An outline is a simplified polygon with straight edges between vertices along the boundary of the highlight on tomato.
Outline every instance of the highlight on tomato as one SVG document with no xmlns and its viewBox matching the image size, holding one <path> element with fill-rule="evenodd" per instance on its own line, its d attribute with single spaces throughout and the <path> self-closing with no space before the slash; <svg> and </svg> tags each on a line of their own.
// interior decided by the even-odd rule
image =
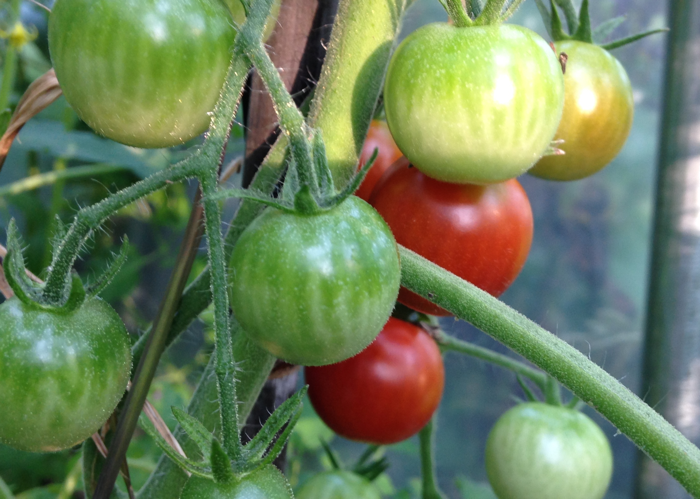
<svg viewBox="0 0 700 499">
<path fill-rule="evenodd" d="M 170 0 L 165 4 L 157 0 L 56 0 L 49 19 L 49 46 L 52 63 L 65 98 L 80 118 L 98 134 L 130 146 L 149 148 L 169 147 L 183 143 L 204 132 L 210 124 L 210 113 L 216 104 L 230 64 L 235 33 L 231 15 L 222 0 Z"/>
<path fill-rule="evenodd" d="M 387 172 L 376 186 L 370 202 L 388 223 L 398 243 L 495 296 L 499 296 L 512 284 L 524 265 L 530 249 L 533 232 L 533 219 L 529 198 L 517 180 L 485 186 L 446 183 L 431 178 L 412 166 L 404 157 Z M 447 311 L 405 288 L 401 288 L 398 300 L 416 311 L 434 315 L 450 315 Z"/>
<path fill-rule="evenodd" d="M 420 327 L 392 317 L 374 342 L 359 354 L 340 363 L 319 367 L 306 367 L 305 373 L 311 403 L 322 420 L 338 434 L 348 439 L 377 444 L 389 444 L 399 442 L 417 433 L 430 419 L 437 408 L 441 399 L 444 383 L 444 367 L 440 351 L 434 340 Z"/>
</svg>

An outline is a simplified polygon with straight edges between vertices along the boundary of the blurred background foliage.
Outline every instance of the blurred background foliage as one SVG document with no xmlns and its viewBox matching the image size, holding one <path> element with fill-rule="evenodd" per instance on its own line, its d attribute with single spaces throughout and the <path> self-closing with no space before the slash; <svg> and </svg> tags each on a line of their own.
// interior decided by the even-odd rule
<svg viewBox="0 0 700 499">
<path fill-rule="evenodd" d="M 639 382 L 641 343 L 645 304 L 665 37 L 659 34 L 613 52 L 630 74 L 637 108 L 631 136 L 621 154 L 608 168 L 588 179 L 572 183 L 547 182 L 525 175 L 521 180 L 530 197 L 535 217 L 535 234 L 532 250 L 523 272 L 502 300 L 575 346 L 635 391 Z M 56 217 L 67 223 L 79 207 L 88 205 L 181 157 L 185 147 L 166 150 L 137 150 L 96 137 L 77 117 L 61 98 L 26 126 L 15 143 L 0 176 L 0 241 L 11 217 L 17 220 L 25 239 L 28 267 L 39 276 L 48 264 Z M 102 296 L 115 306 L 135 338 L 146 328 L 157 310 L 190 209 L 194 185 L 173 185 L 118 213 L 91 241 L 88 255 L 77 263 L 84 280 L 98 273 L 108 262 L 126 233 L 133 244 L 128 262 Z M 489 428 L 521 392 L 513 375 L 472 359 L 451 354 L 446 357 L 447 385 L 438 418 L 437 445 L 438 477 L 449 498 L 495 499 L 486 481 L 482 453 Z M 44 455 L 19 452 L 0 446 L 0 476 L 21 499 L 81 497 L 79 450 Z M 168 351 L 148 398 L 173 428 L 170 406 L 185 406 L 213 346 L 210 314 L 206 314 Z M 320 440 L 329 441 L 346 463 L 353 463 L 365 447 L 333 436 L 306 403 L 303 416 L 291 440 L 287 472 L 293 487 L 305 481 L 312 473 L 330 467 Z M 36 29 L 38 37 L 20 49 L 16 84 L 9 101 L 13 108 L 29 83 L 50 68 L 46 39 L 47 11 L 27 1 L 21 3 L 21 22 Z M 668 3 L 649 0 L 597 0 L 591 7 L 594 24 L 625 13 L 628 21 L 615 33 L 615 38 L 663 26 Z M 417 437 L 385 449 L 392 466 L 376 483 L 386 496 L 404 499 L 419 497 L 419 457 Z M 588 409 L 613 443 L 616 467 L 608 499 L 631 498 L 635 453 L 632 443 Z M 160 453 L 150 440 L 138 432 L 128 453 L 133 482 L 137 489 L 153 469 Z M 407 14 L 402 37 L 427 22 L 447 20 L 442 8 L 436 0 L 417 0 Z M 443 318 L 443 328 L 462 338 L 507 354 L 507 349 L 467 324 Z M 512 21 L 546 35 L 534 2 L 526 2 Z M 10 0 L 0 0 L 0 31 L 8 31 L 14 23 Z M 226 156 L 230 160 L 243 153 L 243 129 L 236 126 Z M 5 58 L 8 40 L 0 37 L 0 72 Z M 205 265 L 203 252 L 194 266 L 197 274 Z M 236 207 L 230 203 L 228 218 Z"/>
</svg>

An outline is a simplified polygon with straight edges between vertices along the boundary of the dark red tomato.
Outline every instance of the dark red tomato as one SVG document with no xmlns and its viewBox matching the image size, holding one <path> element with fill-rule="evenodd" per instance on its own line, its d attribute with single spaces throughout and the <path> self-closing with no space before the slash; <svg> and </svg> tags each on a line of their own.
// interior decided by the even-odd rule
<svg viewBox="0 0 700 499">
<path fill-rule="evenodd" d="M 338 434 L 348 439 L 383 445 L 399 442 L 417 433 L 430 419 L 440 402 L 444 384 L 444 368 L 440 351 L 433 339 L 422 329 L 412 324 L 391 317 L 382 331 L 374 342 L 359 354 L 340 363 L 318 367 L 306 367 L 305 372 L 311 403 L 323 421 Z"/>
<path fill-rule="evenodd" d="M 430 178 L 411 166 L 405 158 L 398 161 L 383 177 L 373 192 L 371 203 L 387 222 L 399 243 L 495 296 L 502 294 L 516 278 L 525 262 L 530 248 L 533 231 L 533 220 L 529 199 L 517 180 L 485 186 L 447 183 Z M 450 315 L 443 309 L 401 287 L 398 299 L 402 303 L 420 312 L 435 315 Z"/>
<path fill-rule="evenodd" d="M 367 202 L 368 201 L 376 184 L 389 167 L 403 155 L 395 143 L 386 122 L 373 119 L 361 153 L 359 167 L 363 167 L 371 157 L 376 147 L 378 151 L 378 155 L 374 163 L 367 174 L 360 187 L 354 194 Z"/>
</svg>

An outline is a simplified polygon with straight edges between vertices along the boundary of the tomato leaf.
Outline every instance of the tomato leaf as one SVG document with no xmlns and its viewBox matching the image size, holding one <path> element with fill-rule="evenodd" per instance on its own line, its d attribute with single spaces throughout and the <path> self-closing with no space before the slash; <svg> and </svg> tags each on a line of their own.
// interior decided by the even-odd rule
<svg viewBox="0 0 700 499">
<path fill-rule="evenodd" d="M 653 30 L 652 30 L 628 37 L 621 39 L 605 44 L 601 45 L 601 47 L 607 50 L 612 50 L 624 46 L 651 35 L 659 33 L 664 33 L 670 30 L 667 28 L 662 28 Z"/>
<path fill-rule="evenodd" d="M 125 235 L 118 254 L 98 279 L 86 289 L 87 295 L 94 296 L 99 295 L 112 281 L 116 276 L 123 266 L 127 259 L 130 246 L 129 243 L 128 236 Z"/>
<path fill-rule="evenodd" d="M 626 20 L 627 15 L 622 15 L 605 21 L 592 31 L 592 37 L 595 42 L 600 42 L 604 40 L 616 29 Z"/>
<path fill-rule="evenodd" d="M 589 12 L 589 0 L 583 0 L 580 10 L 579 15 L 579 24 L 578 28 L 573 35 L 575 39 L 589 43 L 593 43 L 592 37 L 591 24 Z"/>
<path fill-rule="evenodd" d="M 155 429 L 153 425 L 143 413 L 139 416 L 139 425 L 155 442 L 167 456 L 183 469 L 194 475 L 206 478 L 214 479 L 210 468 L 201 463 L 196 462 L 180 454 L 174 449 L 170 445 Z"/>
<path fill-rule="evenodd" d="M 214 480 L 218 483 L 231 483 L 234 479 L 234 475 L 231 466 L 231 462 L 221 445 L 216 439 L 212 439 L 211 444 L 211 463 Z"/>
<path fill-rule="evenodd" d="M 211 457 L 212 442 L 214 439 L 213 435 L 207 429 L 199 420 L 190 415 L 186 411 L 174 406 L 171 409 L 174 416 L 178 422 L 188 435 L 198 446 L 205 460 L 208 461 Z"/>
</svg>

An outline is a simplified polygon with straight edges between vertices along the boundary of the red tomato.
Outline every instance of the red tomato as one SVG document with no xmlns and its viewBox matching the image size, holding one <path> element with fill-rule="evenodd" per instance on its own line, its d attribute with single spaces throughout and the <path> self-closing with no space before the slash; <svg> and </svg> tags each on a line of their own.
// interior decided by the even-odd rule
<svg viewBox="0 0 700 499">
<path fill-rule="evenodd" d="M 395 143 L 386 122 L 377 120 L 373 120 L 361 152 L 359 166 L 360 169 L 371 157 L 375 149 L 378 149 L 378 156 L 373 164 L 355 195 L 366 201 L 368 201 L 376 184 L 389 167 L 403 155 Z"/>
<path fill-rule="evenodd" d="M 528 197 L 516 179 L 486 186 L 445 183 L 428 177 L 415 168 L 405 158 L 398 161 L 376 186 L 370 202 L 387 222 L 399 243 L 495 296 L 502 294 L 516 278 L 525 262 L 530 248 L 533 230 L 533 218 Z M 402 287 L 398 299 L 402 303 L 420 312 L 436 315 L 449 315 L 447 311 Z"/>
<path fill-rule="evenodd" d="M 374 342 L 358 355 L 339 363 L 320 367 L 306 367 L 305 372 L 311 403 L 323 421 L 338 434 L 346 438 L 376 444 L 389 444 L 401 441 L 418 432 L 430 419 L 441 399 L 444 383 L 444 367 L 438 346 L 426 332 L 417 326 L 391 317 L 382 331 Z"/>
</svg>

